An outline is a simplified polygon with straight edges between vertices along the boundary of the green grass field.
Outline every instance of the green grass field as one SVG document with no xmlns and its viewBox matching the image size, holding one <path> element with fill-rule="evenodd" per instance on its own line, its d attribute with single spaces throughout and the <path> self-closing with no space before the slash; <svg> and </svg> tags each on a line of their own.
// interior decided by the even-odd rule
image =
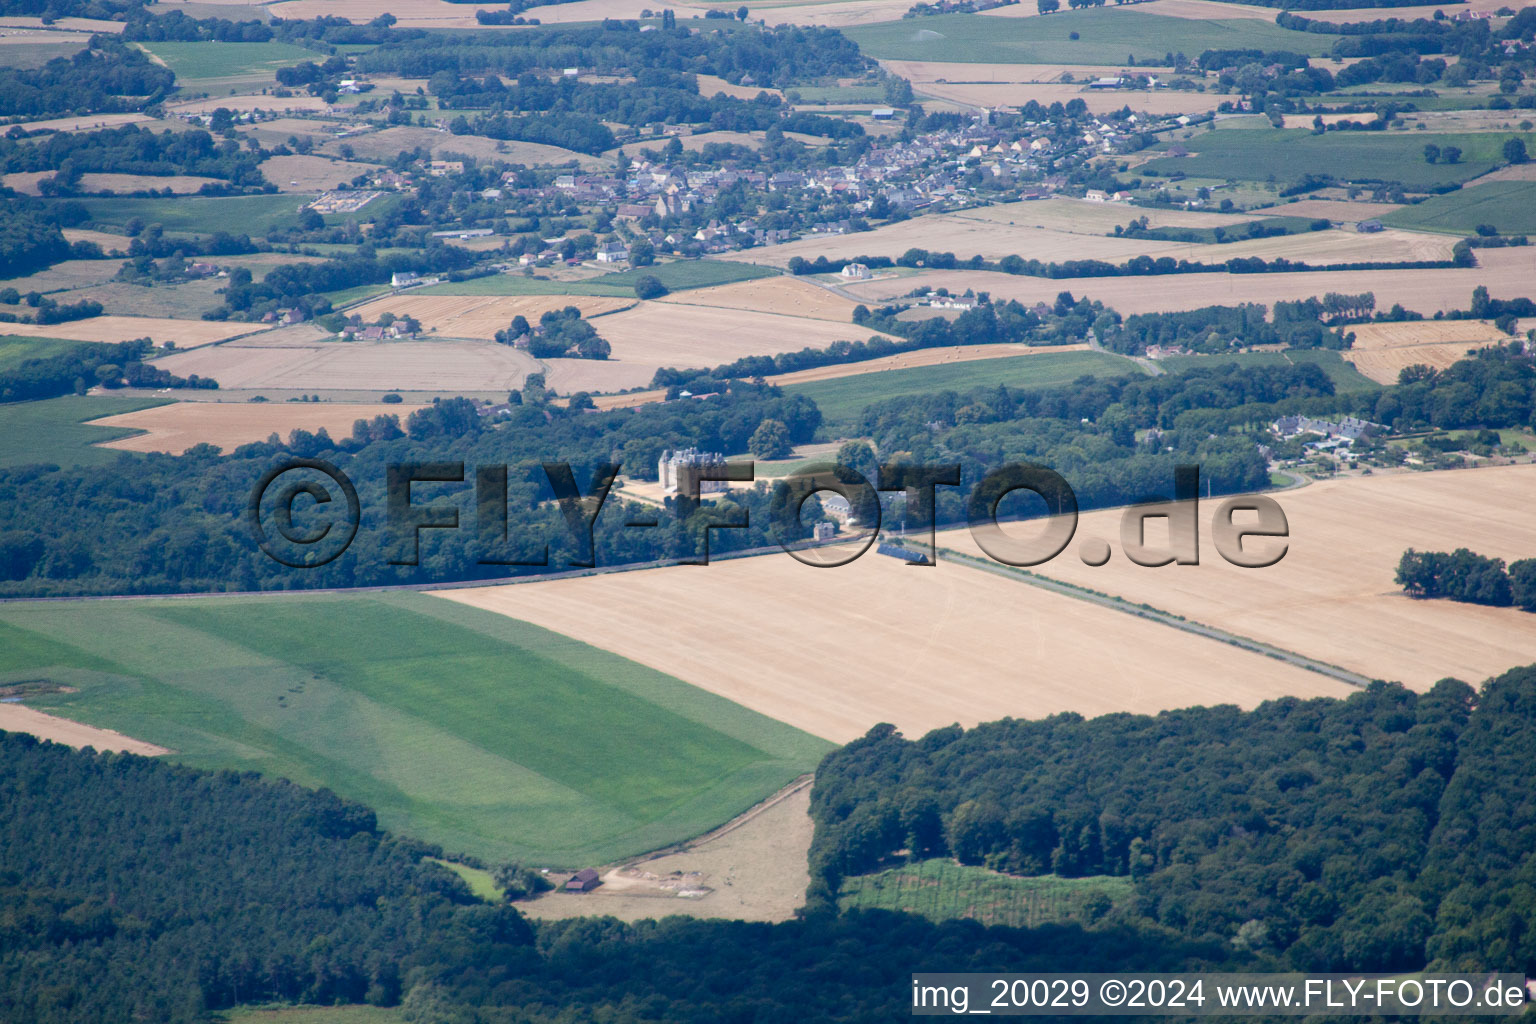
<svg viewBox="0 0 1536 1024">
<path fill-rule="evenodd" d="M 107 397 L 86 397 L 73 395 L 39 401 L 0 404 L 0 466 L 35 464 L 53 464 L 64 466 L 105 464 L 121 456 L 117 450 L 96 448 L 92 445 L 131 435 L 138 431 L 84 425 L 84 421 L 164 404 L 166 400 Z"/>
<path fill-rule="evenodd" d="M 655 276 L 670 290 L 683 290 L 717 285 L 778 275 L 781 271 L 751 264 L 702 259 L 692 260 L 680 260 L 604 275 L 595 279 L 590 283 L 600 286 L 616 286 L 632 290 L 635 282 L 642 276 Z"/>
<path fill-rule="evenodd" d="M 63 354 L 79 343 L 74 341 L 55 339 L 5 335 L 0 335 L 0 370 L 9 370 L 25 360 Z"/>
<path fill-rule="evenodd" d="M 584 295 L 635 298 L 634 285 L 640 276 L 655 275 L 669 290 L 678 291 L 777 275 L 780 271 L 755 265 L 711 260 L 680 260 L 653 266 L 612 273 L 580 281 L 566 281 L 509 274 L 498 274 L 455 283 L 449 282 L 420 289 L 421 293 L 465 295 Z"/>
<path fill-rule="evenodd" d="M 1066 384 L 1084 375 L 1105 376 L 1134 375 L 1145 372 L 1133 362 L 1114 354 L 1080 351 L 1024 355 L 876 372 L 788 386 L 786 392 L 805 395 L 815 401 L 824 416 L 824 430 L 837 437 L 855 425 L 862 410 L 871 403 L 905 395 L 951 390 L 961 392 L 978 387 L 1002 384 L 1014 387 L 1042 387 Z"/>
<path fill-rule="evenodd" d="M 1471 133 L 1449 134 L 1369 132 L 1333 132 L 1317 136 L 1307 130 L 1255 129 L 1241 132 L 1215 131 L 1177 142 L 1191 152 L 1188 157 L 1155 159 L 1145 166 L 1163 175 L 1179 172 L 1191 177 L 1244 180 L 1298 181 L 1307 174 L 1330 175 L 1342 181 L 1396 181 L 1411 189 L 1464 182 L 1501 165 L 1503 143 L 1512 136 L 1524 138 L 1528 147 L 1536 146 L 1536 135 L 1516 133 Z M 1464 155 L 1457 164 L 1427 163 L 1422 156 L 1425 144 L 1460 147 Z"/>
<path fill-rule="evenodd" d="M 1245 367 L 1311 363 L 1322 367 L 1339 391 L 1377 389 L 1381 386 L 1362 374 L 1350 363 L 1344 360 L 1338 352 L 1330 350 L 1292 350 L 1283 352 L 1247 352 L 1217 355 L 1173 356 L 1158 361 L 1171 374 L 1203 366 L 1224 365 L 1234 363 Z"/>
<path fill-rule="evenodd" d="M 634 298 L 633 285 L 599 285 L 594 280 L 582 281 L 561 281 L 535 277 L 526 277 L 515 274 L 493 274 L 460 282 L 449 282 L 412 290 L 414 294 L 444 294 L 474 296 L 509 295 L 583 295 Z"/>
<path fill-rule="evenodd" d="M 951 14 L 843 28 L 867 56 L 879 59 L 921 60 L 947 62 L 1077 64 L 1122 64 L 1130 54 L 1140 63 L 1160 64 L 1168 53 L 1181 51 L 1192 56 L 1208 49 L 1256 48 L 1319 55 L 1328 52 L 1333 40 L 1326 36 L 1285 30 L 1269 22 L 1250 19 L 1202 20 L 1169 17 L 1135 9 L 1110 7 L 1080 11 L 1065 11 L 1045 17 L 1000 18 L 971 14 Z"/>
<path fill-rule="evenodd" d="M 71 201 L 84 205 L 93 223 L 120 228 L 137 217 L 147 225 L 158 223 L 168 232 L 187 232 L 209 234 L 219 231 L 259 236 L 274 227 L 295 224 L 301 207 L 313 199 L 312 195 L 288 194 L 225 197 L 123 198 L 83 198 Z"/>
<path fill-rule="evenodd" d="M 1399 227 L 1471 235 L 1479 225 L 1492 225 L 1502 234 L 1536 233 L 1536 181 L 1499 181 L 1470 187 L 1430 198 L 1419 204 L 1404 207 L 1383 217 L 1383 223 Z"/>
<path fill-rule="evenodd" d="M 814 766 L 830 744 L 643 666 L 525 623 L 415 592 L 364 597 L 286 596 L 168 601 L 78 601 L 0 606 L 0 680 L 50 679 L 79 689 L 37 699 L 59 712 L 171 748 L 178 760 L 198 767 L 253 770 L 332 790 L 373 807 L 385 827 L 492 861 L 514 860 L 553 867 L 589 865 L 667 845 L 717 826 Z"/>
<path fill-rule="evenodd" d="M 168 41 L 138 44 L 169 67 L 175 74 L 179 84 L 201 80 L 222 79 L 240 76 L 270 74 L 280 67 L 324 59 L 325 54 L 287 43 L 275 42 L 183 42 Z"/>
<path fill-rule="evenodd" d="M 1134 893 L 1130 878 L 1107 876 L 1072 878 L 1054 876 L 1018 877 L 1000 874 L 981 867 L 961 865 L 947 859 L 930 859 L 875 874 L 845 878 L 838 901 L 840 909 L 886 909 L 918 914 L 936 922 L 959 918 L 973 919 L 990 926 L 1031 927 L 1063 922 L 1091 923 L 1119 902 L 1129 899 Z"/>
<path fill-rule="evenodd" d="M 446 860 L 434 859 L 436 862 L 460 877 L 468 886 L 473 894 L 486 902 L 497 903 L 502 902 L 502 892 L 496 885 L 489 871 Z"/>
</svg>

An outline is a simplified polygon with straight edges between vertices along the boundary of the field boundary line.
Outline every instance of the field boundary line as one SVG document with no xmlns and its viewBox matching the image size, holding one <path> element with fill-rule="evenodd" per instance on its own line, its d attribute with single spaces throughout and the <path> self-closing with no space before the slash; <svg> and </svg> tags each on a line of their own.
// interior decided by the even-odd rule
<svg viewBox="0 0 1536 1024">
<path fill-rule="evenodd" d="M 957 563 L 990 572 L 1056 593 L 1158 623 L 1208 639 L 1224 643 L 1330 677 L 1358 689 L 1370 685 L 1371 679 L 1353 671 L 1282 648 L 1197 622 L 1175 614 L 1030 572 L 1026 569 L 1004 565 L 944 547 L 937 547 L 936 551 Z"/>
</svg>

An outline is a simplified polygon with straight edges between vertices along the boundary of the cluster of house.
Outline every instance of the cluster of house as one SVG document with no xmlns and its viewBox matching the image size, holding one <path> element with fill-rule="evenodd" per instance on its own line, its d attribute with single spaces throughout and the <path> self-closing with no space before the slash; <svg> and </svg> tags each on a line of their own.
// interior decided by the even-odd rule
<svg viewBox="0 0 1536 1024">
<path fill-rule="evenodd" d="M 557 199 L 614 206 L 619 221 L 679 217 L 712 203 L 723 190 L 739 183 L 767 192 L 804 193 L 849 200 L 852 210 L 866 210 L 881 197 L 893 208 L 910 212 L 940 205 L 954 209 L 974 201 L 965 177 L 972 169 L 1003 184 L 1020 183 L 1026 198 L 1042 198 L 1068 186 L 1067 175 L 1057 172 L 1091 156 L 1124 153 L 1134 148 L 1139 132 L 1165 130 L 1189 122 L 1187 116 L 1152 122 L 1134 114 L 1122 119 L 1102 115 L 1083 127 L 1081 135 L 1066 136 L 1050 121 L 1025 123 L 1019 131 L 1003 132 L 992 124 L 991 111 L 983 111 L 969 125 L 876 144 L 854 164 L 773 172 L 725 167 L 698 169 L 639 159 L 624 172 L 563 173 L 544 187 L 487 189 L 484 198 Z M 838 235 L 853 230 L 847 220 L 816 221 L 793 230 L 765 226 L 749 215 L 732 222 L 713 221 L 691 232 L 653 233 L 652 243 L 662 248 L 698 242 L 705 253 L 780 243 L 804 235 Z M 1103 201 L 1126 201 L 1130 194 L 1094 192 L 1089 197 Z M 619 262 L 628 257 L 615 250 L 598 253 L 599 262 Z M 523 264 L 554 260 L 554 250 L 525 257 Z M 517 176 L 509 171 L 502 184 L 512 186 Z"/>
<path fill-rule="evenodd" d="M 1330 438 L 1336 437 L 1351 440 L 1388 432 L 1389 428 L 1381 424 L 1354 417 L 1344 417 L 1339 420 L 1329 420 L 1298 415 L 1280 417 L 1273 425 L 1274 431 L 1282 437 L 1290 437 L 1305 433 L 1314 433 Z"/>
</svg>

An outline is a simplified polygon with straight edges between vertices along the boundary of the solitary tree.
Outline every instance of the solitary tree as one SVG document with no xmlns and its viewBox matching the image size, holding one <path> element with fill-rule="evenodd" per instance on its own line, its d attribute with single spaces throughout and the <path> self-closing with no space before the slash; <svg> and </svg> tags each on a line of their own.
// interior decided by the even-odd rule
<svg viewBox="0 0 1536 1024">
<path fill-rule="evenodd" d="M 748 444 L 749 450 L 754 456 L 764 459 L 781 459 L 788 456 L 792 449 L 789 431 L 783 422 L 775 419 L 765 419 L 753 433 Z"/>
<path fill-rule="evenodd" d="M 1431 143 L 1424 146 L 1423 151 L 1425 161 L 1430 164 L 1435 164 L 1440 158 L 1441 154 L 1441 150 L 1439 146 Z"/>
<path fill-rule="evenodd" d="M 1511 138 L 1504 143 L 1503 150 L 1503 155 L 1506 162 L 1512 164 L 1524 164 L 1530 160 L 1524 140 L 1517 138 Z"/>
</svg>

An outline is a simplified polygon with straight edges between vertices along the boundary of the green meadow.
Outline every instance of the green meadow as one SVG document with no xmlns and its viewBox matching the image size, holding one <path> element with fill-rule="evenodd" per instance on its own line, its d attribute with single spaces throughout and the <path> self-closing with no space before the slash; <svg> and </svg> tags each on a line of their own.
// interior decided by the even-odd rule
<svg viewBox="0 0 1536 1024">
<path fill-rule="evenodd" d="M 159 223 L 167 232 L 184 232 L 211 234 L 219 231 L 260 236 L 275 227 L 296 224 L 299 210 L 314 198 L 311 194 L 278 194 L 217 197 L 184 196 L 169 198 L 115 197 L 87 197 L 71 200 L 84 206 L 94 224 L 120 228 L 137 218 L 147 225 Z"/>
<path fill-rule="evenodd" d="M 1254 129 L 1245 131 L 1214 131 L 1176 142 L 1191 154 L 1185 157 L 1167 157 L 1150 161 L 1145 169 L 1163 175 L 1181 173 L 1190 177 L 1242 180 L 1298 181 L 1308 174 L 1331 176 L 1341 181 L 1372 182 L 1397 182 L 1409 188 L 1427 188 L 1464 182 L 1503 164 L 1502 147 L 1510 137 L 1523 137 L 1528 147 L 1536 147 L 1536 135 L 1513 133 L 1469 133 L 1443 134 L 1372 131 L 1334 132 L 1318 135 L 1304 129 Z M 1425 144 L 1460 147 L 1463 156 L 1456 164 L 1428 163 L 1424 158 Z"/>
<path fill-rule="evenodd" d="M 962 865 L 946 859 L 928 859 L 874 874 L 844 879 L 838 903 L 841 909 L 882 909 L 918 914 L 936 922 L 964 917 L 989 926 L 1030 927 L 1069 922 L 1089 925 L 1118 903 L 1129 899 L 1135 893 L 1130 878 L 1111 876 L 1069 878 L 1052 875 L 1020 877 L 1001 874 L 982 867 Z"/>
<path fill-rule="evenodd" d="M 881 371 L 786 386 L 787 393 L 809 396 L 822 411 L 827 432 L 833 437 L 855 426 L 866 405 L 892 398 L 947 390 L 961 392 L 982 386 L 1045 387 L 1066 384 L 1085 375 L 1104 377 L 1141 374 L 1145 371 L 1129 359 L 1108 353 L 1075 351 L 1057 353 L 1053 352 Z"/>
<path fill-rule="evenodd" d="M 1470 235 L 1481 225 L 1490 225 L 1503 234 L 1522 234 L 1536 232 L 1536 181 L 1498 181 L 1466 188 L 1427 199 L 1421 203 L 1401 208 L 1383 217 L 1383 223 L 1398 227 Z"/>
<path fill-rule="evenodd" d="M 105 464 L 119 457 L 122 452 L 92 446 L 132 435 L 141 431 L 87 425 L 86 421 L 165 404 L 163 399 L 71 396 L 44 400 L 0 404 L 0 466 L 54 464 L 62 467 Z"/>
<path fill-rule="evenodd" d="M 171 69 L 180 83 L 192 81 L 218 79 L 275 72 L 277 68 L 326 58 L 324 53 L 281 42 L 190 42 L 164 41 L 138 44 Z"/>
<path fill-rule="evenodd" d="M 1133 55 L 1138 63 L 1161 64 L 1168 53 L 1183 52 L 1191 58 L 1208 49 L 1244 49 L 1282 50 L 1317 55 L 1328 53 L 1335 37 L 1291 31 L 1257 19 L 1208 20 L 1170 17 L 1128 7 L 1108 7 L 1079 11 L 1064 11 L 1043 17 L 1001 18 L 972 14 L 949 14 L 851 27 L 841 30 L 872 58 L 946 62 L 1120 65 Z"/>
<path fill-rule="evenodd" d="M 1173 356 L 1158 361 L 1169 372 L 1176 373 L 1205 366 L 1235 364 L 1246 367 L 1312 363 L 1322 368 L 1340 391 L 1380 388 L 1378 384 L 1362 374 L 1350 363 L 1344 360 L 1338 352 L 1330 350 L 1290 350 L 1281 352 L 1246 352 L 1216 355 Z"/>
<path fill-rule="evenodd" d="M 164 601 L 74 601 L 0 606 L 0 681 L 48 680 L 74 689 L 33 698 L 40 707 L 168 747 L 177 760 L 202 768 L 253 770 L 332 790 L 373 807 L 385 827 L 491 861 L 515 860 L 554 867 L 600 863 L 674 843 L 718 825 L 814 767 L 830 744 L 643 666 L 526 623 L 426 595 L 408 592 L 364 597 L 285 596 Z"/>
</svg>

